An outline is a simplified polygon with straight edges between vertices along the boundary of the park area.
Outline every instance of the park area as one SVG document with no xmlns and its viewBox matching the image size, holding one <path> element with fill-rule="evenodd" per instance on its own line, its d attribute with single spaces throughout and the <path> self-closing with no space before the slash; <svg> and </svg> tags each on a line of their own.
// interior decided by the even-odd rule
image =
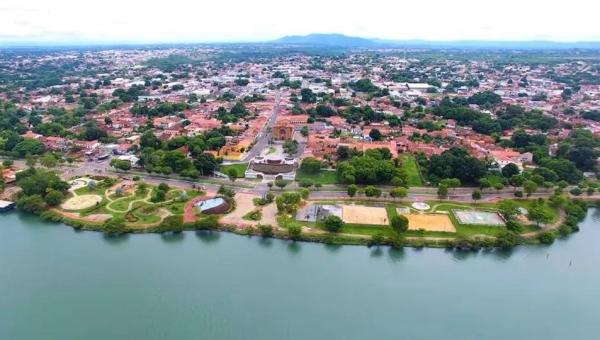
<svg viewBox="0 0 600 340">
<path fill-rule="evenodd" d="M 331 214 L 341 218 L 344 223 L 340 233 L 347 235 L 368 236 L 379 234 L 390 237 L 394 236 L 395 232 L 390 226 L 391 222 L 395 216 L 401 215 L 406 217 L 408 221 L 408 229 L 401 234 L 411 237 L 455 238 L 478 236 L 497 236 L 507 231 L 506 223 L 499 212 L 499 206 L 495 203 L 459 203 L 439 201 L 393 203 L 385 202 L 363 202 L 357 201 L 353 203 L 340 204 L 330 201 L 310 201 L 299 210 L 296 216 L 296 222 L 300 225 L 310 228 L 324 229 L 323 220 Z M 525 215 L 520 215 L 519 219 L 524 224 L 521 232 L 525 233 L 540 230 L 538 226 L 527 220 Z M 513 202 L 521 208 L 528 208 L 532 203 L 525 200 Z"/>
<path fill-rule="evenodd" d="M 186 190 L 179 188 L 171 188 L 164 184 L 158 186 L 150 185 L 146 183 L 126 180 L 119 180 L 108 178 L 78 178 L 68 182 L 70 186 L 69 191 L 70 195 L 56 211 L 67 218 L 94 224 L 100 223 L 112 218 L 124 220 L 129 227 L 143 229 L 157 226 L 168 216 L 183 216 L 185 202 L 205 194 L 201 191 L 195 190 Z"/>
</svg>

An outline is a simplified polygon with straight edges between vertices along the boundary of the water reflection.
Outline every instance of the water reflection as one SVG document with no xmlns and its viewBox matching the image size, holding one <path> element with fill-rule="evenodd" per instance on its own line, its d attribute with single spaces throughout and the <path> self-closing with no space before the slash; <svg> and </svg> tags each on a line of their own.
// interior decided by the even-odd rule
<svg viewBox="0 0 600 340">
<path fill-rule="evenodd" d="M 301 250 L 302 247 L 300 243 L 298 242 L 293 241 L 289 243 L 287 247 L 288 251 L 293 254 L 298 254 Z"/>
<path fill-rule="evenodd" d="M 512 248 L 508 249 L 495 249 L 491 254 L 497 259 L 504 261 L 508 260 L 513 254 L 516 251 Z"/>
<path fill-rule="evenodd" d="M 175 243 L 183 241 L 185 238 L 185 233 L 181 232 L 177 232 L 179 233 L 161 233 L 160 237 L 164 242 L 169 243 Z"/>
<path fill-rule="evenodd" d="M 119 245 L 124 243 L 128 241 L 130 236 L 129 234 L 114 235 L 106 234 L 102 234 L 102 238 L 109 244 L 114 245 Z"/>
<path fill-rule="evenodd" d="M 374 246 L 370 252 L 370 256 L 375 258 L 380 257 L 383 255 L 383 250 L 381 246 Z"/>
<path fill-rule="evenodd" d="M 478 254 L 478 251 L 468 250 L 464 250 L 454 249 L 451 254 L 454 260 L 463 261 L 469 258 L 474 257 Z"/>
<path fill-rule="evenodd" d="M 391 262 L 398 263 L 396 262 L 401 262 L 406 257 L 406 253 L 404 248 L 398 248 L 390 247 L 388 251 L 388 256 Z"/>
<path fill-rule="evenodd" d="M 260 237 L 258 243 L 261 247 L 266 248 L 271 248 L 273 244 L 273 239 L 270 238 Z"/>
<path fill-rule="evenodd" d="M 343 247 L 341 246 L 343 245 L 335 244 L 325 243 L 324 246 L 326 250 L 332 253 L 336 252 Z"/>
<path fill-rule="evenodd" d="M 220 232 L 205 230 L 198 230 L 197 232 L 196 230 L 196 235 L 203 243 L 210 244 L 219 241 L 221 234 Z"/>
</svg>

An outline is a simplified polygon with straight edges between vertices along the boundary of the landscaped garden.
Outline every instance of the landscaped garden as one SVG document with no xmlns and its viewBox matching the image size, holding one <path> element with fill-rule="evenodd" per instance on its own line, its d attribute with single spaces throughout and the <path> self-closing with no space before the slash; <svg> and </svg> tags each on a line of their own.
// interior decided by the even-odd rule
<svg viewBox="0 0 600 340">
<path fill-rule="evenodd" d="M 129 181 L 119 181 L 107 178 L 103 179 L 80 178 L 70 182 L 71 186 L 70 195 L 56 211 L 66 217 L 78 221 L 97 223 L 106 223 L 110 221 L 120 221 L 129 228 L 138 229 L 143 229 L 156 227 L 169 216 L 183 216 L 185 203 L 189 200 L 205 194 L 197 190 L 184 190 L 177 188 L 171 188 L 163 183 L 157 186 L 141 182 Z"/>
</svg>

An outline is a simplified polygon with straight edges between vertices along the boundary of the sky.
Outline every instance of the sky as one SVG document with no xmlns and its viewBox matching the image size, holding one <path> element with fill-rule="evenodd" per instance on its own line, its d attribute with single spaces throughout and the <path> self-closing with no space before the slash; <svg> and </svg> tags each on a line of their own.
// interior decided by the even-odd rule
<svg viewBox="0 0 600 340">
<path fill-rule="evenodd" d="M 319 33 L 336 33 L 371 38 L 402 40 L 439 40 L 443 41 L 462 40 L 519 41 L 535 40 L 558 41 L 600 41 L 600 27 L 597 16 L 600 11 L 600 0 L 543 1 L 523 0 L 410 0 L 360 0 L 331 1 L 317 0 L 288 1 L 282 0 L 151 0 L 141 1 L 119 0 L 77 1 L 69 0 L 0 0 L 0 43 L 54 42 L 81 43 L 91 42 L 112 43 L 224 42 L 265 41 L 288 35 Z"/>
</svg>

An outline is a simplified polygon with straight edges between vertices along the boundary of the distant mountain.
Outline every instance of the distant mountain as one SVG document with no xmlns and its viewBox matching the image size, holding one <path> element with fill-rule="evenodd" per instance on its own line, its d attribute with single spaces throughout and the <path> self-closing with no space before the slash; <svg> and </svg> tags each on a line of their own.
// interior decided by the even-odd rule
<svg viewBox="0 0 600 340">
<path fill-rule="evenodd" d="M 427 48 L 453 48 L 476 49 L 530 49 L 534 50 L 539 49 L 572 49 L 576 48 L 585 49 L 596 49 L 600 48 L 600 42 L 596 42 L 592 41 L 588 42 L 571 42 L 541 41 L 494 41 L 472 40 L 435 41 L 421 40 L 384 40 L 374 39 L 373 41 L 377 43 L 395 46 Z"/>
<path fill-rule="evenodd" d="M 282 44 L 301 45 L 319 45 L 343 47 L 370 47 L 378 44 L 377 42 L 364 38 L 348 36 L 341 34 L 311 34 L 302 36 L 296 35 L 292 36 L 288 36 L 275 40 L 274 43 Z"/>
</svg>

